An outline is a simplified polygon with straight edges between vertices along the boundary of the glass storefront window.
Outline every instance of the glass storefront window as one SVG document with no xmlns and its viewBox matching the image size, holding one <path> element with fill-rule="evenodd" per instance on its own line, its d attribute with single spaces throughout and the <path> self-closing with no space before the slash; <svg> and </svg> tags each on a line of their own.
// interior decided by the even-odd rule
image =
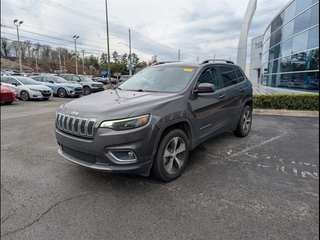
<svg viewBox="0 0 320 240">
<path fill-rule="evenodd" d="M 285 57 L 281 59 L 280 66 L 280 71 L 283 72 L 287 72 L 291 71 L 291 57 Z"/>
<path fill-rule="evenodd" d="M 285 41 L 280 45 L 282 45 L 281 49 L 281 53 L 282 57 L 286 56 L 290 56 L 291 55 L 293 40 L 291 37 L 290 39 L 289 39 Z"/>
<path fill-rule="evenodd" d="M 296 15 L 300 13 L 307 8 L 312 5 L 312 0 L 296 0 L 296 9 L 295 13 Z"/>
<path fill-rule="evenodd" d="M 310 9 L 308 10 L 299 16 L 294 20 L 294 29 L 293 34 L 299 33 L 300 32 L 308 28 L 309 28 L 310 24 L 311 11 Z"/>
<path fill-rule="evenodd" d="M 314 26 L 315 25 L 319 24 L 319 3 L 317 4 L 316 5 L 312 7 L 311 12 L 311 16 L 310 27 Z"/>
<path fill-rule="evenodd" d="M 288 38 L 292 36 L 293 34 L 294 25 L 294 21 L 292 21 L 290 22 L 283 27 L 283 40 Z"/>
<path fill-rule="evenodd" d="M 278 15 L 276 19 L 271 23 L 271 35 L 278 29 L 281 27 L 283 22 L 282 17 L 281 15 Z"/>
<path fill-rule="evenodd" d="M 306 68 L 306 52 L 299 52 L 301 53 L 293 54 L 291 57 L 291 71 L 304 71 Z"/>
<path fill-rule="evenodd" d="M 293 17 L 294 19 L 295 13 L 295 9 L 296 1 L 292 2 L 285 10 L 284 19 L 284 23 L 286 23 L 292 19 Z"/>
<path fill-rule="evenodd" d="M 301 51 L 307 49 L 307 45 L 308 43 L 307 39 L 308 37 L 309 31 L 306 31 L 298 35 L 293 38 L 292 51 L 293 53 Z"/>
<path fill-rule="evenodd" d="M 319 49 L 314 49 L 316 50 L 311 50 L 307 55 L 307 68 L 305 69 L 312 70 L 319 70 Z"/>
<path fill-rule="evenodd" d="M 279 29 L 271 36 L 270 41 L 270 48 L 271 48 L 275 45 L 279 43 L 281 40 L 282 34 L 281 30 L 283 29 Z"/>
<path fill-rule="evenodd" d="M 268 41 L 264 44 L 263 45 L 262 53 L 264 54 L 265 52 L 269 51 L 270 43 L 270 39 L 268 39 Z"/>
<path fill-rule="evenodd" d="M 264 35 L 263 40 L 263 46 L 268 39 L 269 39 L 271 31 L 271 27 L 269 26 Z"/>
<path fill-rule="evenodd" d="M 319 26 L 318 26 L 314 28 L 309 30 L 308 41 L 308 49 L 315 48 L 315 47 L 319 47 Z"/>
</svg>

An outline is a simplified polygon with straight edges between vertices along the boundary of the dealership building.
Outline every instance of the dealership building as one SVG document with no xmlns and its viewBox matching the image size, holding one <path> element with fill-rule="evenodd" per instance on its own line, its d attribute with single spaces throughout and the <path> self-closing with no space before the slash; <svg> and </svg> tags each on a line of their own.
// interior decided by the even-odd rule
<svg viewBox="0 0 320 240">
<path fill-rule="evenodd" d="M 273 19 L 267 27 L 263 35 L 257 37 L 252 39 L 250 63 L 248 67 L 250 68 L 249 77 L 254 84 L 261 84 L 272 87 L 281 88 L 286 88 L 298 90 L 303 90 L 319 92 L 319 0 L 291 0 Z"/>
</svg>

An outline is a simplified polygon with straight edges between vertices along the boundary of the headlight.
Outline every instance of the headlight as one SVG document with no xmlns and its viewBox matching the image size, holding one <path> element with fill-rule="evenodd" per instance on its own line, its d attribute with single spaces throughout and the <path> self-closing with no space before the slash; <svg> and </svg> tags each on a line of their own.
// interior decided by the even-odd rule
<svg viewBox="0 0 320 240">
<path fill-rule="evenodd" d="M 31 92 L 32 91 L 40 92 L 40 90 L 36 89 L 34 89 L 30 88 Z"/>
<path fill-rule="evenodd" d="M 129 118 L 116 120 L 106 121 L 102 122 L 100 125 L 101 128 L 109 128 L 115 130 L 124 130 L 136 128 L 146 125 L 148 123 L 150 116 L 148 113 L 147 115 L 145 115 Z"/>
</svg>

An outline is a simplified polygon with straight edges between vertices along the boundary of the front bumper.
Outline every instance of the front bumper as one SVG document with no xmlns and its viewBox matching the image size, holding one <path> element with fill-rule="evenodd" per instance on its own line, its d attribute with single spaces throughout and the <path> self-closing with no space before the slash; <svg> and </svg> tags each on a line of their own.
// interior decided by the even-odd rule
<svg viewBox="0 0 320 240">
<path fill-rule="evenodd" d="M 91 90 L 93 93 L 103 91 L 105 90 L 103 86 L 103 85 L 100 87 L 101 86 L 97 87 L 92 87 Z"/>
<path fill-rule="evenodd" d="M 48 99 L 53 96 L 53 92 L 52 91 L 48 92 L 50 91 L 43 92 L 45 91 L 38 92 L 40 91 L 32 91 L 30 95 L 29 95 L 31 99 L 37 99 L 41 100 L 44 99 Z"/>
<path fill-rule="evenodd" d="M 68 160 L 79 165 L 95 170 L 113 173 L 128 173 L 137 174 L 145 176 L 149 176 L 149 171 L 152 165 L 154 156 L 153 152 L 155 141 L 155 137 L 153 137 L 153 132 L 154 126 L 150 123 L 143 127 L 135 129 L 123 131 L 115 131 L 110 129 L 100 128 L 96 131 L 93 138 L 86 138 L 69 134 L 56 128 L 56 138 L 59 145 L 59 154 Z M 133 159 L 119 159 L 116 157 L 119 152 L 126 153 L 134 156 Z"/>
</svg>

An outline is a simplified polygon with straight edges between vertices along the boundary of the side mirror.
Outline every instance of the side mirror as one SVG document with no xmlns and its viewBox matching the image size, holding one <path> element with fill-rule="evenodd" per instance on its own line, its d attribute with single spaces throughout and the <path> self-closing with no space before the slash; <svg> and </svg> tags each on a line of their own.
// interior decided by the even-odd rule
<svg viewBox="0 0 320 240">
<path fill-rule="evenodd" d="M 19 84 L 15 83 L 11 83 L 12 85 L 17 86 Z"/>
<path fill-rule="evenodd" d="M 215 92 L 215 86 L 213 84 L 209 83 L 200 83 L 197 87 L 194 92 L 196 93 L 194 94 L 205 93 L 211 93 Z"/>
<path fill-rule="evenodd" d="M 51 80 L 48 82 L 53 84 L 55 82 Z"/>
</svg>

